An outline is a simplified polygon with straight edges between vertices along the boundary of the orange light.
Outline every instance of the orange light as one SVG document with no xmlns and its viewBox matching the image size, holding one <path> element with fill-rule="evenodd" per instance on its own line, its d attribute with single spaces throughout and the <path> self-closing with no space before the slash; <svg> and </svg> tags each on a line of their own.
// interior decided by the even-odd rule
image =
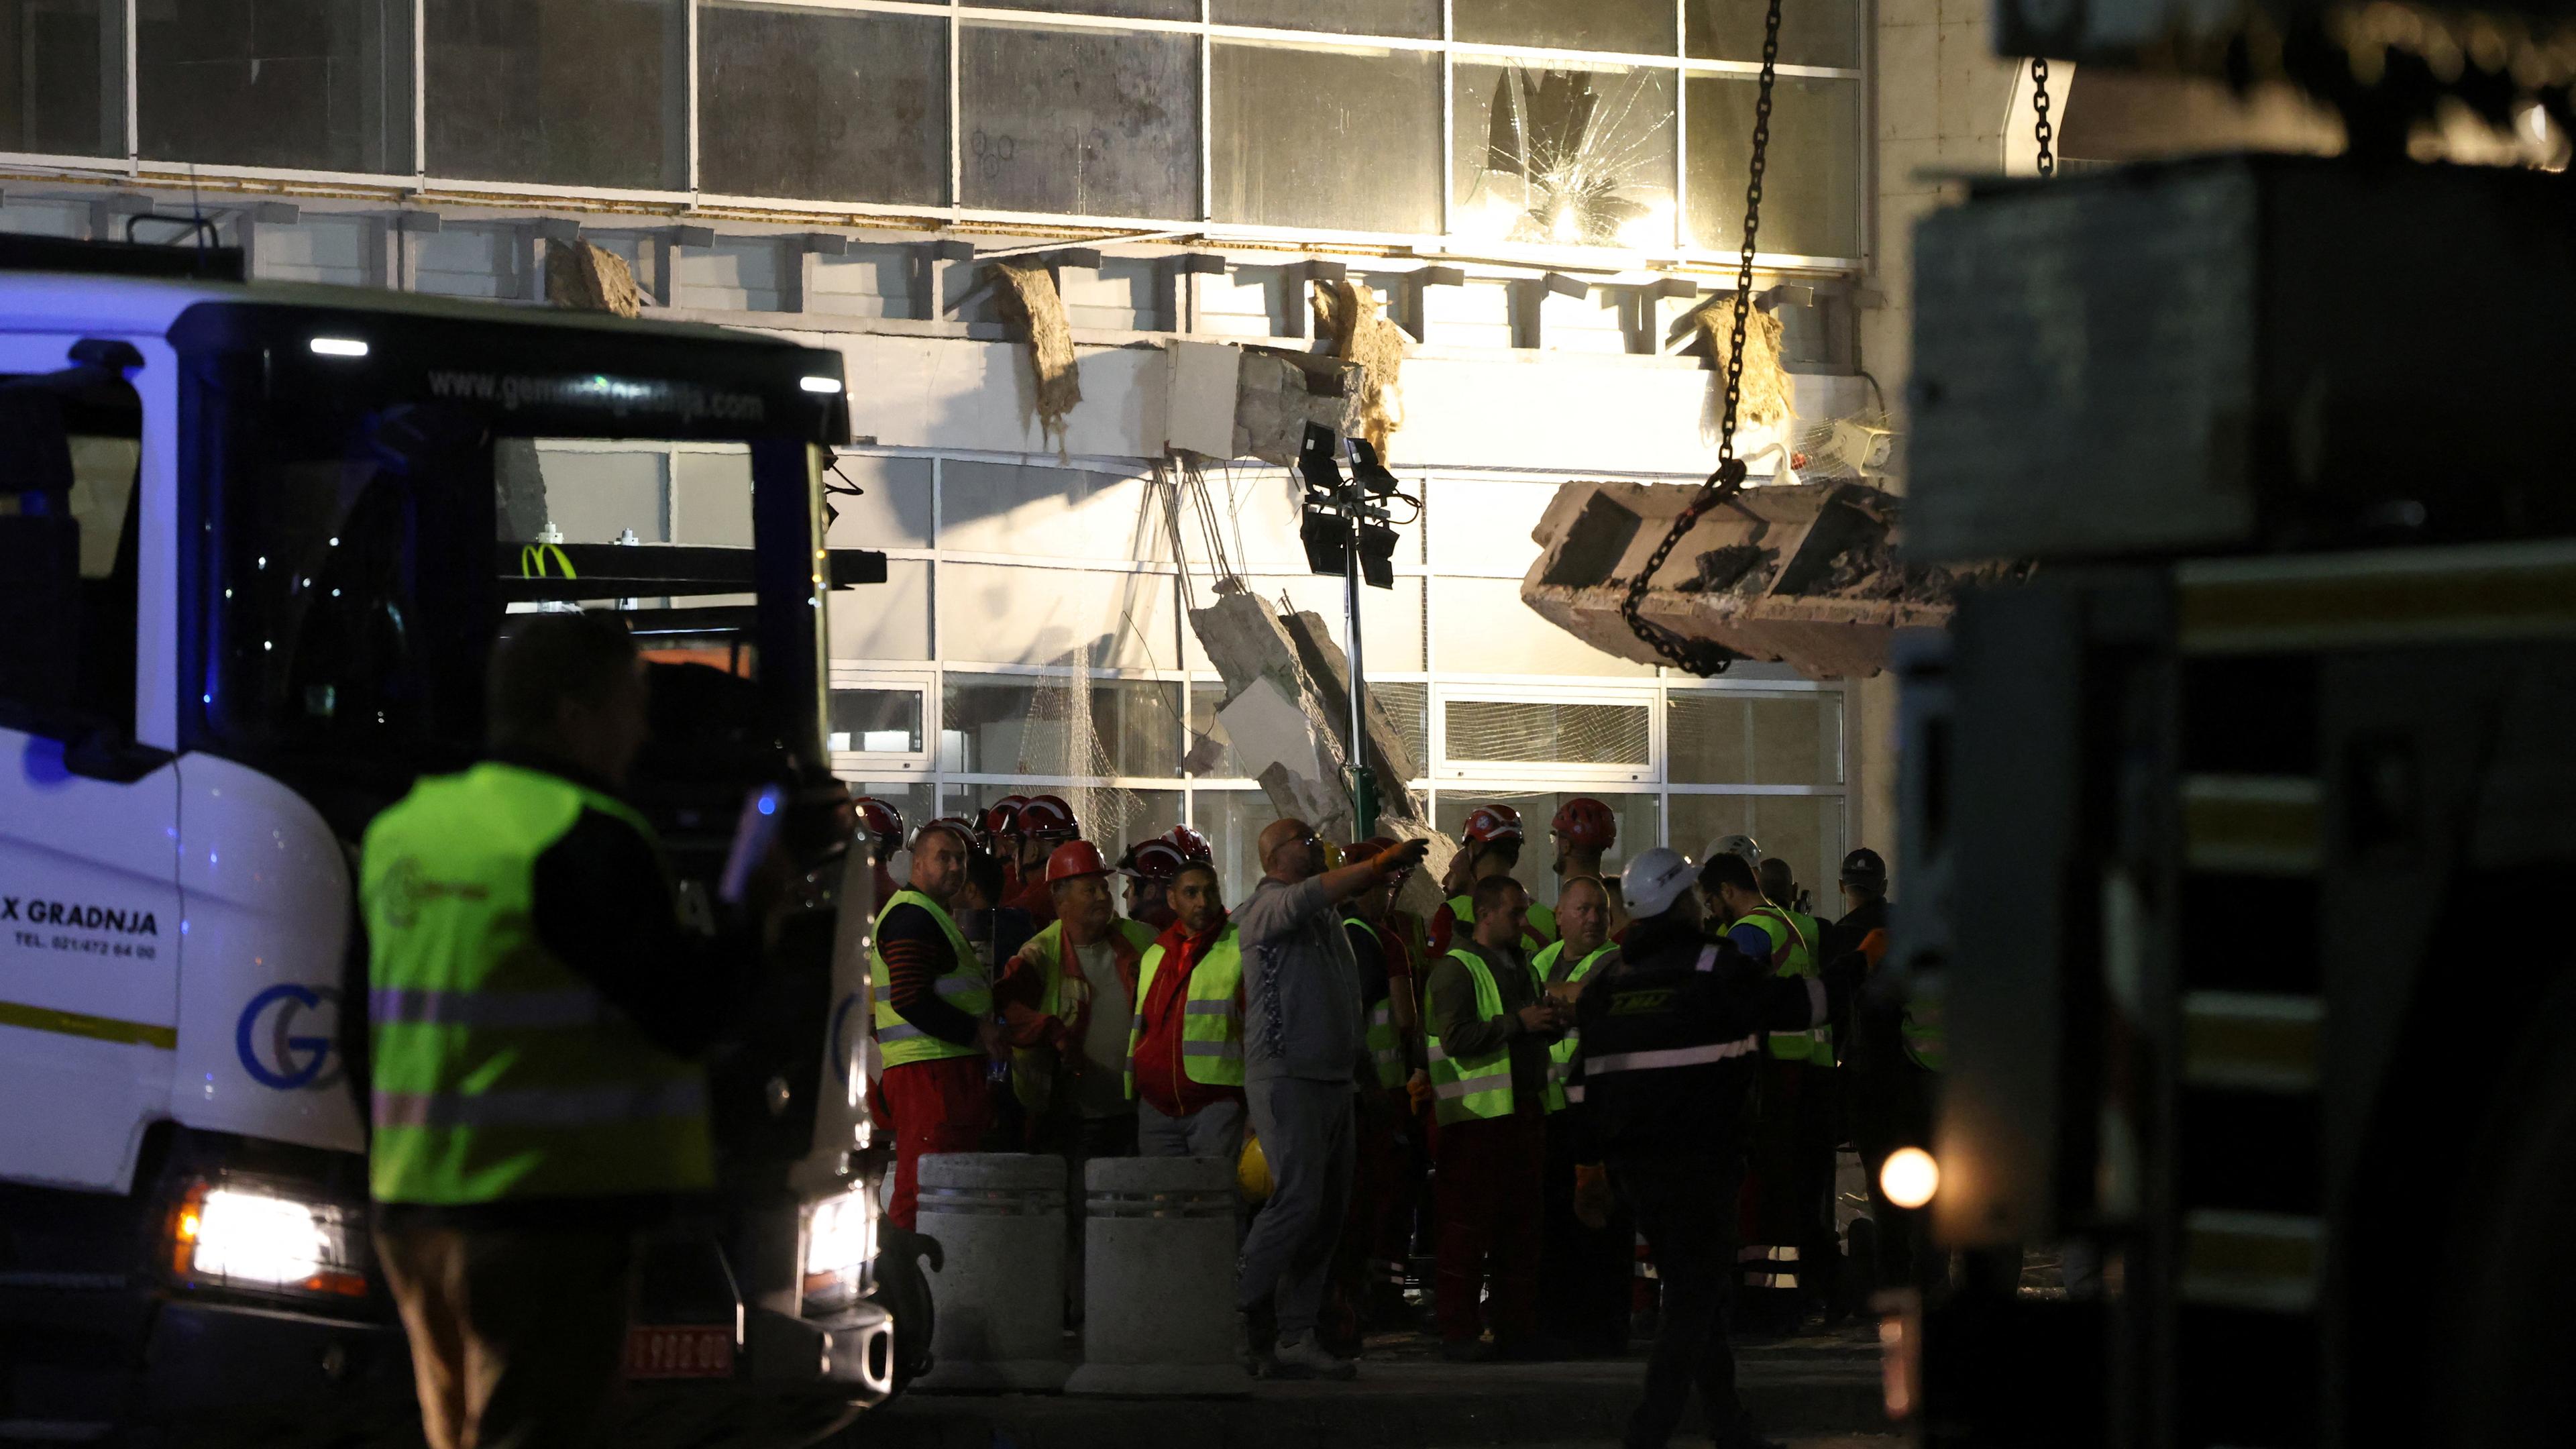
<svg viewBox="0 0 2576 1449">
<path fill-rule="evenodd" d="M 1939 1167 L 1932 1155 L 1920 1148 L 1908 1146 L 1890 1154 L 1882 1166 L 1880 1177 L 1881 1189 L 1890 1202 L 1900 1208 L 1911 1209 L 1923 1207 L 1937 1193 L 1940 1177 Z"/>
<path fill-rule="evenodd" d="M 183 1241 L 195 1240 L 200 1228 L 200 1219 L 195 1211 L 182 1211 L 179 1218 L 177 1236 Z"/>
</svg>

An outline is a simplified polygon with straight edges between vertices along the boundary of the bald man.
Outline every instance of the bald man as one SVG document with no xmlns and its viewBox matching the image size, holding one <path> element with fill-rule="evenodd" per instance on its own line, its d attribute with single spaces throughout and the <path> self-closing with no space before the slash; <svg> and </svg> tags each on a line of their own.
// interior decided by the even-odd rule
<svg viewBox="0 0 2576 1449">
<path fill-rule="evenodd" d="M 1346 1206 L 1353 1168 L 1355 1098 L 1363 1083 L 1375 1083 L 1375 1064 L 1367 1052 L 1358 965 L 1340 919 L 1342 904 L 1420 862 L 1426 847 L 1418 840 L 1327 872 L 1322 840 L 1306 822 L 1284 818 L 1265 829 L 1257 842 L 1265 875 L 1234 915 L 1244 949 L 1245 1087 L 1252 1124 L 1269 1163 L 1274 1189 L 1244 1242 L 1237 1302 L 1244 1313 L 1248 1354 L 1265 1359 L 1271 1375 L 1290 1378 L 1355 1376 L 1356 1366 L 1324 1349 L 1314 1331 Z"/>
</svg>

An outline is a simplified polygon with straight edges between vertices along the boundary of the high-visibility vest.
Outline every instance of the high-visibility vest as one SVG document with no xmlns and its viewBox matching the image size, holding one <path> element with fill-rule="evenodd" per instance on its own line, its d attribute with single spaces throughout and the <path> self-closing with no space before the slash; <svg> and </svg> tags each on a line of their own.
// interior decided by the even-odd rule
<svg viewBox="0 0 2576 1449">
<path fill-rule="evenodd" d="M 1060 1056 L 1054 1048 L 1013 1048 L 1012 1086 L 1023 1106 L 1034 1112 L 1043 1110 Z M 1061 921 L 1051 922 L 1028 943 L 1038 951 L 1041 989 L 1035 1009 L 1043 1016 L 1063 1016 L 1063 928 Z M 1152 947 L 1156 933 L 1130 918 L 1113 917 L 1110 929 L 1133 950 L 1140 953 Z"/>
<path fill-rule="evenodd" d="M 1564 1087 L 1579 1047 L 1580 1031 L 1569 1028 L 1563 1037 L 1550 1046 L 1547 1109 L 1551 1112 L 1562 1110 L 1567 1104 Z M 1618 946 L 1606 943 L 1576 962 L 1566 973 L 1564 982 L 1580 983 L 1602 962 L 1616 953 Z M 1531 961 L 1532 969 L 1543 984 L 1548 984 L 1564 954 L 1564 943 L 1560 940 L 1547 946 Z"/>
<path fill-rule="evenodd" d="M 426 778 L 371 823 L 364 836 L 359 892 L 369 940 L 369 1024 L 373 1085 L 369 1183 L 376 1201 L 456 1205 L 528 1199 L 672 1192 L 710 1188 L 714 1174 L 703 1071 L 663 1050 L 537 937 L 533 916 L 535 863 L 591 808 L 626 822 L 660 850 L 650 825 L 623 803 L 544 771 L 488 762 L 460 774 Z"/>
<path fill-rule="evenodd" d="M 1401 1088 L 1408 1074 L 1401 1041 L 1392 1010 L 1392 975 L 1391 971 L 1389 993 L 1368 1007 L 1364 1040 L 1372 1060 L 1378 1085 L 1388 1089 Z M 1356 917 L 1345 917 L 1342 923 L 1346 930 L 1359 930 L 1383 944 L 1372 924 Z"/>
<path fill-rule="evenodd" d="M 979 1021 L 992 1015 L 993 1003 L 989 976 L 947 910 L 931 897 L 908 888 L 896 892 L 879 911 L 872 939 L 870 962 L 875 1033 L 884 1067 L 983 1055 L 982 1047 L 973 1042 L 954 1044 L 905 1021 L 892 1004 L 891 970 L 879 944 L 887 914 L 905 903 L 927 911 L 943 932 L 952 951 L 955 968 L 936 979 L 934 990 L 945 1002 Z"/>
<path fill-rule="evenodd" d="M 1800 926 L 1799 919 L 1775 906 L 1764 905 L 1748 913 L 1740 923 L 1753 923 L 1770 938 L 1775 975 L 1811 977 L 1819 973 L 1811 944 L 1815 937 L 1812 921 Z M 1809 1062 L 1827 1066 L 1833 1065 L 1831 1028 L 1821 1025 L 1808 1030 L 1769 1033 L 1770 1054 L 1778 1060 Z"/>
<path fill-rule="evenodd" d="M 1179 1060 L 1188 1080 L 1211 1086 L 1241 1086 L 1244 1082 L 1242 1010 L 1241 1006 L 1242 956 L 1238 929 L 1230 920 L 1188 977 L 1184 1001 Z M 1127 1097 L 1136 1097 L 1135 1058 L 1147 1025 L 1145 1007 L 1166 952 L 1159 940 L 1149 945 L 1140 963 L 1135 1012 L 1132 1019 L 1125 1078 Z"/>
<path fill-rule="evenodd" d="M 1463 1059 L 1451 1057 L 1443 1047 L 1436 1031 L 1426 1031 L 1428 1073 L 1434 1094 L 1436 1120 L 1443 1125 L 1466 1120 L 1507 1117 L 1514 1113 L 1514 1095 L 1508 1042 L 1487 1053 Z M 1447 953 L 1466 967 L 1474 986 L 1479 1019 L 1487 1021 L 1505 1014 L 1498 986 L 1482 957 L 1471 947 L 1457 947 Z"/>
<path fill-rule="evenodd" d="M 1532 901 L 1527 907 L 1521 945 L 1525 954 L 1533 954 L 1556 937 L 1556 921 L 1552 909 Z M 1459 935 L 1472 937 L 1475 927 L 1472 892 L 1454 897 L 1447 902 L 1453 917 L 1453 943 Z"/>
</svg>

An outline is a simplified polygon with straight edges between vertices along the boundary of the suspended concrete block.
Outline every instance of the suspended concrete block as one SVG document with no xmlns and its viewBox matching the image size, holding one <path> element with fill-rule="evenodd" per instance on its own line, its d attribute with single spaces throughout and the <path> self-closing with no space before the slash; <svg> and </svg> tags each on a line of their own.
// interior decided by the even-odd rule
<svg viewBox="0 0 2576 1449">
<path fill-rule="evenodd" d="M 935 1314 L 933 1370 L 915 1384 L 924 1391 L 1054 1391 L 1062 1388 L 1071 1367 L 1063 1357 L 1065 1162 L 1058 1156 L 1018 1154 L 941 1154 L 920 1159 L 918 1231 L 941 1242 L 946 1265 L 931 1282 Z"/>
<path fill-rule="evenodd" d="M 1234 1298 L 1238 1191 L 1234 1163 L 1216 1158 L 1098 1158 L 1088 1164 L 1086 1191 L 1086 1296 L 1083 1363 L 1066 1384 L 1069 1394 L 1248 1395 L 1251 1384 L 1238 1352 Z"/>
</svg>

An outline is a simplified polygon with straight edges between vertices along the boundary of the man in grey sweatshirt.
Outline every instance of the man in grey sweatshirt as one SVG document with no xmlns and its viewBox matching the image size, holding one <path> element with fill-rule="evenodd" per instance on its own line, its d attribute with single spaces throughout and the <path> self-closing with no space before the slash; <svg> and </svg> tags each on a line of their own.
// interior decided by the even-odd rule
<svg viewBox="0 0 2576 1449">
<path fill-rule="evenodd" d="M 1244 951 L 1245 1079 L 1251 1122 L 1269 1164 L 1273 1188 L 1244 1242 L 1237 1301 L 1247 1317 L 1249 1353 L 1263 1353 L 1264 1321 L 1275 1315 L 1277 1345 L 1268 1355 L 1269 1370 L 1279 1377 L 1353 1377 L 1356 1365 L 1332 1356 L 1315 1339 L 1314 1330 L 1350 1188 L 1353 1164 L 1355 1092 L 1375 1075 L 1366 1047 L 1358 968 L 1341 921 L 1341 904 L 1422 860 L 1426 845 L 1418 840 L 1327 872 L 1322 841 L 1304 821 L 1275 821 L 1258 839 L 1264 876 L 1234 916 Z"/>
</svg>

